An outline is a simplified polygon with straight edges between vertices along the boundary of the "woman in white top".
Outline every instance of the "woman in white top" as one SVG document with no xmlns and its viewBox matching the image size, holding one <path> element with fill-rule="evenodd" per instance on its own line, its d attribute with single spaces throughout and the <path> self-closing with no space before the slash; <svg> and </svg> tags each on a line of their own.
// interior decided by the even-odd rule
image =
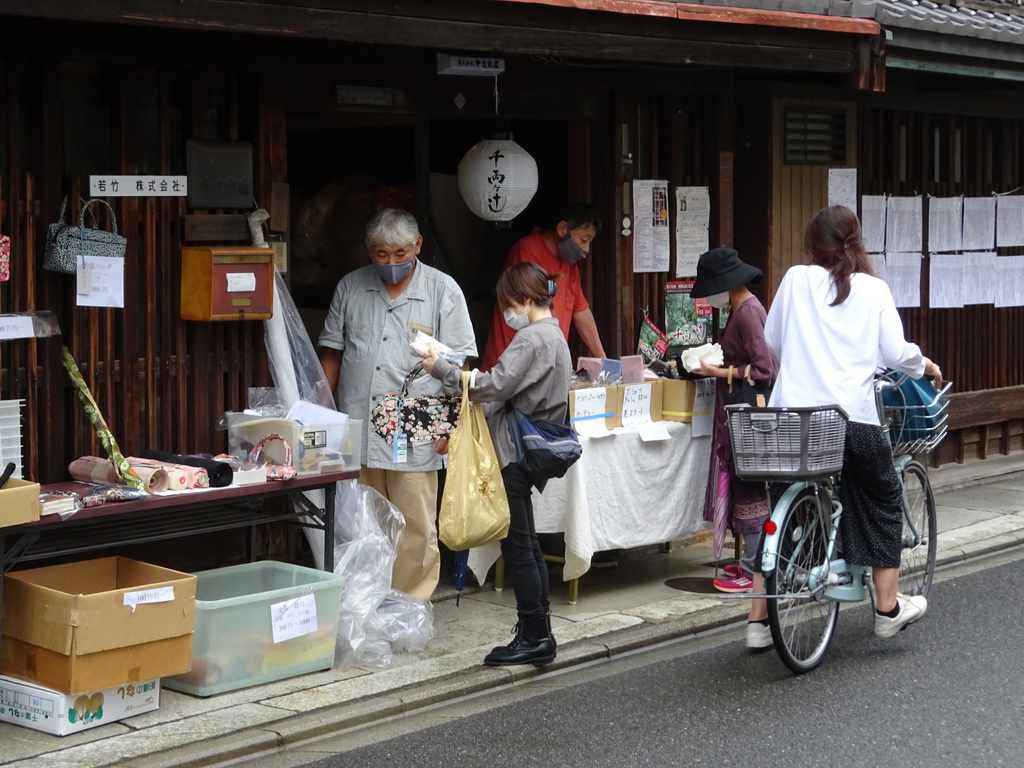
<svg viewBox="0 0 1024 768">
<path fill-rule="evenodd" d="M 897 593 L 902 544 L 902 490 L 891 459 L 891 449 L 879 423 L 872 382 L 878 367 L 891 368 L 917 378 L 928 374 L 941 387 L 941 371 L 916 345 L 905 341 L 902 323 L 886 282 L 872 276 L 870 264 L 862 244 L 860 223 L 855 213 L 836 205 L 819 211 L 807 225 L 803 248 L 811 263 L 788 270 L 772 303 L 765 327 L 765 340 L 781 364 L 769 404 L 774 408 L 839 404 L 849 416 L 844 463 L 838 491 L 843 508 L 841 531 L 845 559 L 851 563 L 872 567 L 877 596 L 875 634 L 887 638 L 924 615 L 928 602 L 921 596 L 908 597 Z"/>
</svg>

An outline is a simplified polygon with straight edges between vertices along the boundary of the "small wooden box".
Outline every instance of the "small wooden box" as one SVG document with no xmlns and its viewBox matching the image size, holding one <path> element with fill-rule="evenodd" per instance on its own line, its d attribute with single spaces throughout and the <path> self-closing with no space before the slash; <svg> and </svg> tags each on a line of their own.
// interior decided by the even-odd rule
<svg viewBox="0 0 1024 768">
<path fill-rule="evenodd" d="M 180 319 L 197 321 L 262 320 L 271 318 L 273 314 L 274 252 L 271 248 L 237 247 L 184 247 L 182 251 Z"/>
</svg>

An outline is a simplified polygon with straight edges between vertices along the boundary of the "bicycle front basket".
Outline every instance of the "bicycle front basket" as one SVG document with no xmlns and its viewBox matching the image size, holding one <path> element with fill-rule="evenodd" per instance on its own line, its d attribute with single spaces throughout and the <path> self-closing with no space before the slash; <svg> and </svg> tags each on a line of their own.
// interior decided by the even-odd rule
<svg viewBox="0 0 1024 768">
<path fill-rule="evenodd" d="M 821 478 L 837 474 L 842 468 L 845 444 L 847 414 L 838 406 L 787 408 L 757 408 L 742 405 L 726 407 L 732 440 L 735 473 L 741 480 L 760 481 L 801 480 Z"/>
</svg>

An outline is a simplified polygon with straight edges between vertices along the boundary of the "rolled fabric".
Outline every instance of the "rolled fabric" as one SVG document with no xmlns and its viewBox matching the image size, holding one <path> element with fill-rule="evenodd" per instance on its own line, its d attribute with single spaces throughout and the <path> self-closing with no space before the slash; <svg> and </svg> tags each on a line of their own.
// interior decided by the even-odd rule
<svg viewBox="0 0 1024 768">
<path fill-rule="evenodd" d="M 205 471 L 209 487 L 219 488 L 231 485 L 233 480 L 233 469 L 225 463 L 197 457 L 180 455 L 154 450 L 142 451 L 142 456 L 159 461 L 187 467 L 199 468 Z"/>
<path fill-rule="evenodd" d="M 86 456 L 73 461 L 68 468 L 69 473 L 74 480 L 88 483 L 123 484 L 122 479 L 111 461 L 96 456 Z"/>
<path fill-rule="evenodd" d="M 177 491 L 186 490 L 192 487 L 189 474 L 185 468 L 152 460 L 135 457 L 129 457 L 127 460 L 129 464 L 137 473 L 143 470 L 150 472 L 162 471 L 166 479 L 166 486 L 163 490 Z"/>
<path fill-rule="evenodd" d="M 152 467 L 139 464 L 133 464 L 129 462 L 130 465 L 142 479 L 146 484 L 149 491 L 153 493 L 159 493 L 169 490 L 170 480 L 167 470 L 161 467 Z"/>
</svg>

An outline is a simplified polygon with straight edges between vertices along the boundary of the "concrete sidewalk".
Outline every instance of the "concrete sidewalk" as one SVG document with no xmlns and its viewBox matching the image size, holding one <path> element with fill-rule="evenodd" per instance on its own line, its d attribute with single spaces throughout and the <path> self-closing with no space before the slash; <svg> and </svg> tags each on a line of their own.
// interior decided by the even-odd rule
<svg viewBox="0 0 1024 768">
<path fill-rule="evenodd" d="M 459 607 L 452 598 L 435 602 L 435 636 L 423 654 L 397 656 L 392 668 L 382 670 L 351 668 L 315 674 L 204 699 L 163 690 L 159 710 L 61 739 L 14 725 L 0 724 L 0 764 L 14 766 L 89 768 L 119 764 L 134 766 L 200 766 L 251 755 L 411 711 L 454 698 L 515 683 L 544 673 L 534 667 L 486 668 L 480 662 L 493 645 L 506 643 L 516 618 L 512 589 L 499 593 L 486 589 L 462 597 Z M 706 591 L 715 568 L 709 534 L 669 551 L 624 552 L 617 568 L 590 571 L 581 581 L 579 604 L 570 607 L 557 568 L 552 571 L 554 630 L 559 643 L 557 660 L 546 669 L 560 669 L 739 621 L 747 612 L 747 603 L 722 599 L 716 594 L 682 592 L 664 585 L 668 579 L 687 578 L 695 590 Z M 1024 543 L 1024 471 L 974 486 L 937 492 L 940 565 Z"/>
</svg>

